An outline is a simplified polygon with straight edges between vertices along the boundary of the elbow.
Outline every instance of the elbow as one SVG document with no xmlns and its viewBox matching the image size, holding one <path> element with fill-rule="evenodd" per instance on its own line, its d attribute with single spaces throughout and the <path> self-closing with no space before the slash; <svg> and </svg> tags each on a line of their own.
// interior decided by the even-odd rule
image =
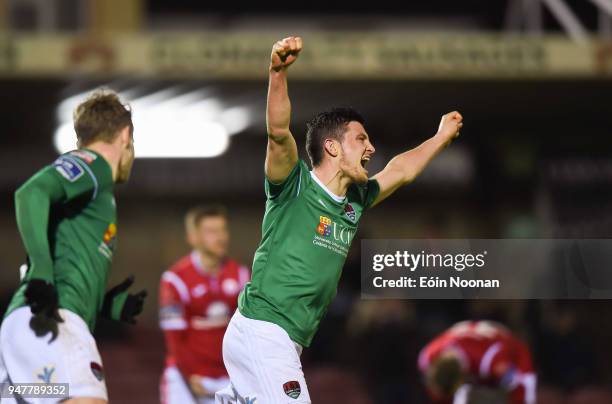
<svg viewBox="0 0 612 404">
<path fill-rule="evenodd" d="M 268 127 L 268 132 L 267 130 L 268 137 L 270 140 L 276 143 L 281 143 L 285 140 L 290 136 L 290 133 L 288 129 L 284 128 L 274 128 Z"/>
</svg>

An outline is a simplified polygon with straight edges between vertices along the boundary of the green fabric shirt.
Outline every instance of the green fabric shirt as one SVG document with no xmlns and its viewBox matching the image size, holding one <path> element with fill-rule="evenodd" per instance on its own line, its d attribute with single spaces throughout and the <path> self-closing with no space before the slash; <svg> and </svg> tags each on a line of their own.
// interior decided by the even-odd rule
<svg viewBox="0 0 612 404">
<path fill-rule="evenodd" d="M 116 207 L 113 192 L 113 183 L 111 167 L 103 157 L 90 150 L 80 149 L 65 154 L 35 174 L 18 189 L 15 195 L 17 223 L 30 263 L 27 274 L 21 282 L 9 306 L 6 315 L 15 309 L 25 305 L 24 290 L 28 279 L 43 279 L 55 284 L 59 297 L 59 305 L 81 316 L 91 330 L 95 327 L 96 317 L 102 306 L 108 274 L 116 244 Z"/>
<path fill-rule="evenodd" d="M 266 179 L 265 186 L 267 201 L 262 226 L 262 239 L 254 257 L 251 280 L 239 296 L 239 310 L 245 317 L 275 323 L 283 328 L 294 341 L 305 347 L 309 346 L 329 305 L 335 296 L 342 268 L 362 214 L 375 200 L 380 191 L 377 180 L 371 180 L 363 185 L 351 184 L 343 201 L 337 201 L 313 178 L 306 163 L 301 159 L 282 184 L 274 184 Z"/>
</svg>

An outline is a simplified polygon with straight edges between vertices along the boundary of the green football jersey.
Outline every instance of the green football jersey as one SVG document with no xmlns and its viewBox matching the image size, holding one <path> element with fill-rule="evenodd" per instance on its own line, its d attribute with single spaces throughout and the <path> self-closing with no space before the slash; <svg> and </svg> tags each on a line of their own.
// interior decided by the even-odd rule
<svg viewBox="0 0 612 404">
<path fill-rule="evenodd" d="M 342 268 L 362 214 L 374 201 L 380 192 L 377 180 L 371 180 L 363 185 L 354 184 L 349 187 L 346 197 L 339 198 L 330 193 L 309 170 L 305 162 L 300 160 L 282 184 L 274 184 L 266 179 L 265 187 L 267 200 L 262 226 L 262 239 L 254 257 L 251 280 L 239 296 L 239 310 L 245 317 L 275 323 L 283 328 L 294 341 L 305 347 L 309 346 L 329 305 L 335 296 Z"/>
<path fill-rule="evenodd" d="M 24 292 L 27 280 L 33 278 L 44 279 L 55 284 L 59 297 L 59 306 L 77 314 L 93 329 L 103 301 L 109 271 L 116 244 L 116 207 L 113 192 L 112 168 L 103 157 L 90 150 L 81 149 L 64 154 L 52 164 L 42 169 L 21 186 L 15 196 L 18 227 L 30 261 L 29 269 L 12 299 L 7 314 L 17 308 L 25 305 Z"/>
</svg>

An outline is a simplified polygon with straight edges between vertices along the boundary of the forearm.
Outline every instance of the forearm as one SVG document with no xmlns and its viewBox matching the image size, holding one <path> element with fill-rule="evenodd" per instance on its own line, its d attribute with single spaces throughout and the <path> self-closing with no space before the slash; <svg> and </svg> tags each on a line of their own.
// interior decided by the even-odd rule
<svg viewBox="0 0 612 404">
<path fill-rule="evenodd" d="M 47 235 L 50 207 L 51 204 L 49 196 L 38 186 L 21 187 L 15 194 L 15 203 L 17 223 L 21 238 L 29 258 L 29 278 L 42 279 L 53 284 L 53 264 Z"/>
<path fill-rule="evenodd" d="M 63 187 L 48 169 L 45 169 L 35 175 L 19 188 L 15 194 L 15 206 L 17 226 L 23 243 L 29 258 L 30 264 L 28 278 L 42 279 L 53 283 L 53 263 L 48 238 L 49 213 L 52 205 L 64 199 L 65 195 Z"/>
<path fill-rule="evenodd" d="M 427 140 L 415 148 L 409 150 L 394 157 L 388 164 L 389 169 L 400 173 L 402 180 L 402 185 L 412 182 L 425 168 L 436 155 L 445 148 L 448 142 L 436 135 Z"/>
<path fill-rule="evenodd" d="M 291 105 L 288 93 L 287 78 L 287 69 L 275 70 L 271 69 L 269 76 L 269 83 L 267 103 L 267 110 L 266 119 L 268 135 L 274 140 L 280 140 L 284 137 L 290 135 L 289 127 L 290 123 Z"/>
</svg>

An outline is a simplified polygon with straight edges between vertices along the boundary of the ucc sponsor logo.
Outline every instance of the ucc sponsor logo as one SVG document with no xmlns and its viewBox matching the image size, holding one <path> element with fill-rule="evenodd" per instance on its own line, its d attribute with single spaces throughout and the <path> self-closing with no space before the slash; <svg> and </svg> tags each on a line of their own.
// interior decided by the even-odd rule
<svg viewBox="0 0 612 404">
<path fill-rule="evenodd" d="M 334 222 L 329 218 L 325 216 L 320 216 L 320 221 L 316 228 L 316 232 L 323 237 L 332 239 L 340 242 L 348 246 L 350 246 L 352 240 L 355 232 L 353 230 Z"/>
</svg>

